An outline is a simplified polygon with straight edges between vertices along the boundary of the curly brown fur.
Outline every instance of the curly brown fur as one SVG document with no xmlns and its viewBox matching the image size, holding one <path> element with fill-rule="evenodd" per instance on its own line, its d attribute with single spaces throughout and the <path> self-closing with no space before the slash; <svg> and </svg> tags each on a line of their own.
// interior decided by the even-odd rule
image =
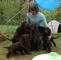
<svg viewBox="0 0 61 60">
<path fill-rule="evenodd" d="M 52 47 L 51 41 L 54 45 L 55 47 L 56 45 L 53 39 L 54 39 L 53 35 L 49 41 L 48 35 L 49 37 L 51 33 L 51 31 L 49 27 L 45 27 L 47 28 L 41 26 L 40 28 L 40 26 L 38 27 L 39 31 L 39 36 L 43 36 L 43 43 L 44 49 L 48 48 L 48 52 L 52 51 L 51 50 L 51 45 Z"/>
<path fill-rule="evenodd" d="M 45 28 L 45 32 L 44 36 L 46 34 L 48 36 L 50 36 L 51 32 L 52 31 L 48 28 Z M 51 41 L 54 45 L 55 47 L 56 45 L 53 39 L 55 39 L 59 37 L 55 37 L 51 36 L 51 40 L 50 38 Z M 47 34 L 47 33 L 48 33 L 49 34 Z"/>
<path fill-rule="evenodd" d="M 32 33 L 31 38 L 32 42 L 31 40 L 31 51 L 35 50 L 38 51 L 39 41 L 40 41 L 39 38 L 39 31 L 35 24 L 34 23 L 31 27 L 31 32 L 32 30 L 31 34 Z"/>
<path fill-rule="evenodd" d="M 26 23 L 24 27 L 25 33 L 26 34 L 30 34 L 31 32 L 31 27 L 30 23 Z"/>
<path fill-rule="evenodd" d="M 44 50 L 48 48 L 48 52 L 51 52 L 51 48 L 52 44 L 51 43 L 51 39 L 50 41 L 48 37 L 43 37 L 43 44 Z"/>
<path fill-rule="evenodd" d="M 20 40 L 20 41 L 17 42 L 8 47 L 4 47 L 7 48 L 9 52 L 7 54 L 7 58 L 9 58 L 12 53 L 16 53 L 18 51 L 22 53 L 20 54 L 24 54 L 23 51 L 27 54 L 31 54 L 29 53 L 31 46 L 30 42 L 30 38 L 29 34 L 26 34 L 22 35 L 22 36 Z"/>
<path fill-rule="evenodd" d="M 24 27 L 27 22 L 23 22 L 20 27 L 17 28 L 15 33 L 12 39 L 10 40 L 14 43 L 18 42 L 23 34 L 25 33 L 24 28 Z"/>
<path fill-rule="evenodd" d="M 55 47 L 56 45 L 53 39 L 59 38 L 57 37 L 53 37 L 52 35 L 50 41 L 48 37 L 49 36 L 51 35 L 51 31 L 50 28 L 46 27 L 48 28 L 45 28 L 43 35 L 43 43 L 44 49 L 48 48 L 48 52 L 52 51 L 51 50 L 52 43 L 53 43 Z"/>
<path fill-rule="evenodd" d="M 52 51 L 51 50 L 51 45 L 52 47 L 51 40 L 49 40 L 48 36 L 50 36 L 51 32 L 51 31 L 48 27 L 46 28 L 45 29 L 43 36 L 43 45 L 44 49 L 47 49 L 48 47 L 48 52 Z"/>
</svg>

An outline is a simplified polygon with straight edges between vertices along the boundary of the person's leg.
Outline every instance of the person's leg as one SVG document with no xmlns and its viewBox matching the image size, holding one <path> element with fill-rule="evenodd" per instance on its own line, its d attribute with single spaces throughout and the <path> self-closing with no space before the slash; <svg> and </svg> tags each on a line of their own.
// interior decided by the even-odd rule
<svg viewBox="0 0 61 60">
<path fill-rule="evenodd" d="M 42 45 L 42 42 L 43 36 L 38 37 L 40 38 L 40 43 L 38 44 Z"/>
</svg>

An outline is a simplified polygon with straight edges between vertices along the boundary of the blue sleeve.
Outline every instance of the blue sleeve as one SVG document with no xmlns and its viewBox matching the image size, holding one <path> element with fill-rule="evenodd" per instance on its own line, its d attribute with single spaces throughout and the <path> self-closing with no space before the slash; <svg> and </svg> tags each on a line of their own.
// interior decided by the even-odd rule
<svg viewBox="0 0 61 60">
<path fill-rule="evenodd" d="M 30 23 L 30 18 L 29 20 L 28 12 L 27 14 L 27 22 Z"/>
<path fill-rule="evenodd" d="M 44 27 L 48 27 L 48 25 L 45 17 L 42 13 L 42 22 L 44 26 Z"/>
</svg>

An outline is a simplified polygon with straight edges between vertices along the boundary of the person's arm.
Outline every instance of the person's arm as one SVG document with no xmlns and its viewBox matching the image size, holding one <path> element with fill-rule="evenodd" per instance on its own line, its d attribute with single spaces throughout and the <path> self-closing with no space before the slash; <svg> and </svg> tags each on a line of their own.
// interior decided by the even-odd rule
<svg viewBox="0 0 61 60">
<path fill-rule="evenodd" d="M 27 14 L 27 22 L 30 23 L 30 18 L 29 20 L 28 12 Z"/>
<path fill-rule="evenodd" d="M 42 22 L 44 25 L 44 27 L 48 27 L 48 25 L 45 17 L 42 13 Z"/>
<path fill-rule="evenodd" d="M 48 24 L 47 24 L 45 16 L 42 14 L 42 21 L 44 25 L 44 27 L 48 27 Z M 51 33 L 49 37 L 48 35 L 49 41 L 51 38 Z"/>
</svg>

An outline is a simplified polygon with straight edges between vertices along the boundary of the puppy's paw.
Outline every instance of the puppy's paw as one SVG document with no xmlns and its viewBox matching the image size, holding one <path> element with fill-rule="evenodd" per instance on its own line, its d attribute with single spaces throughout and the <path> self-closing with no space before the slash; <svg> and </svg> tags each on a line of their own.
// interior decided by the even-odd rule
<svg viewBox="0 0 61 60">
<path fill-rule="evenodd" d="M 10 58 L 10 56 L 7 56 L 5 57 Z"/>
</svg>

